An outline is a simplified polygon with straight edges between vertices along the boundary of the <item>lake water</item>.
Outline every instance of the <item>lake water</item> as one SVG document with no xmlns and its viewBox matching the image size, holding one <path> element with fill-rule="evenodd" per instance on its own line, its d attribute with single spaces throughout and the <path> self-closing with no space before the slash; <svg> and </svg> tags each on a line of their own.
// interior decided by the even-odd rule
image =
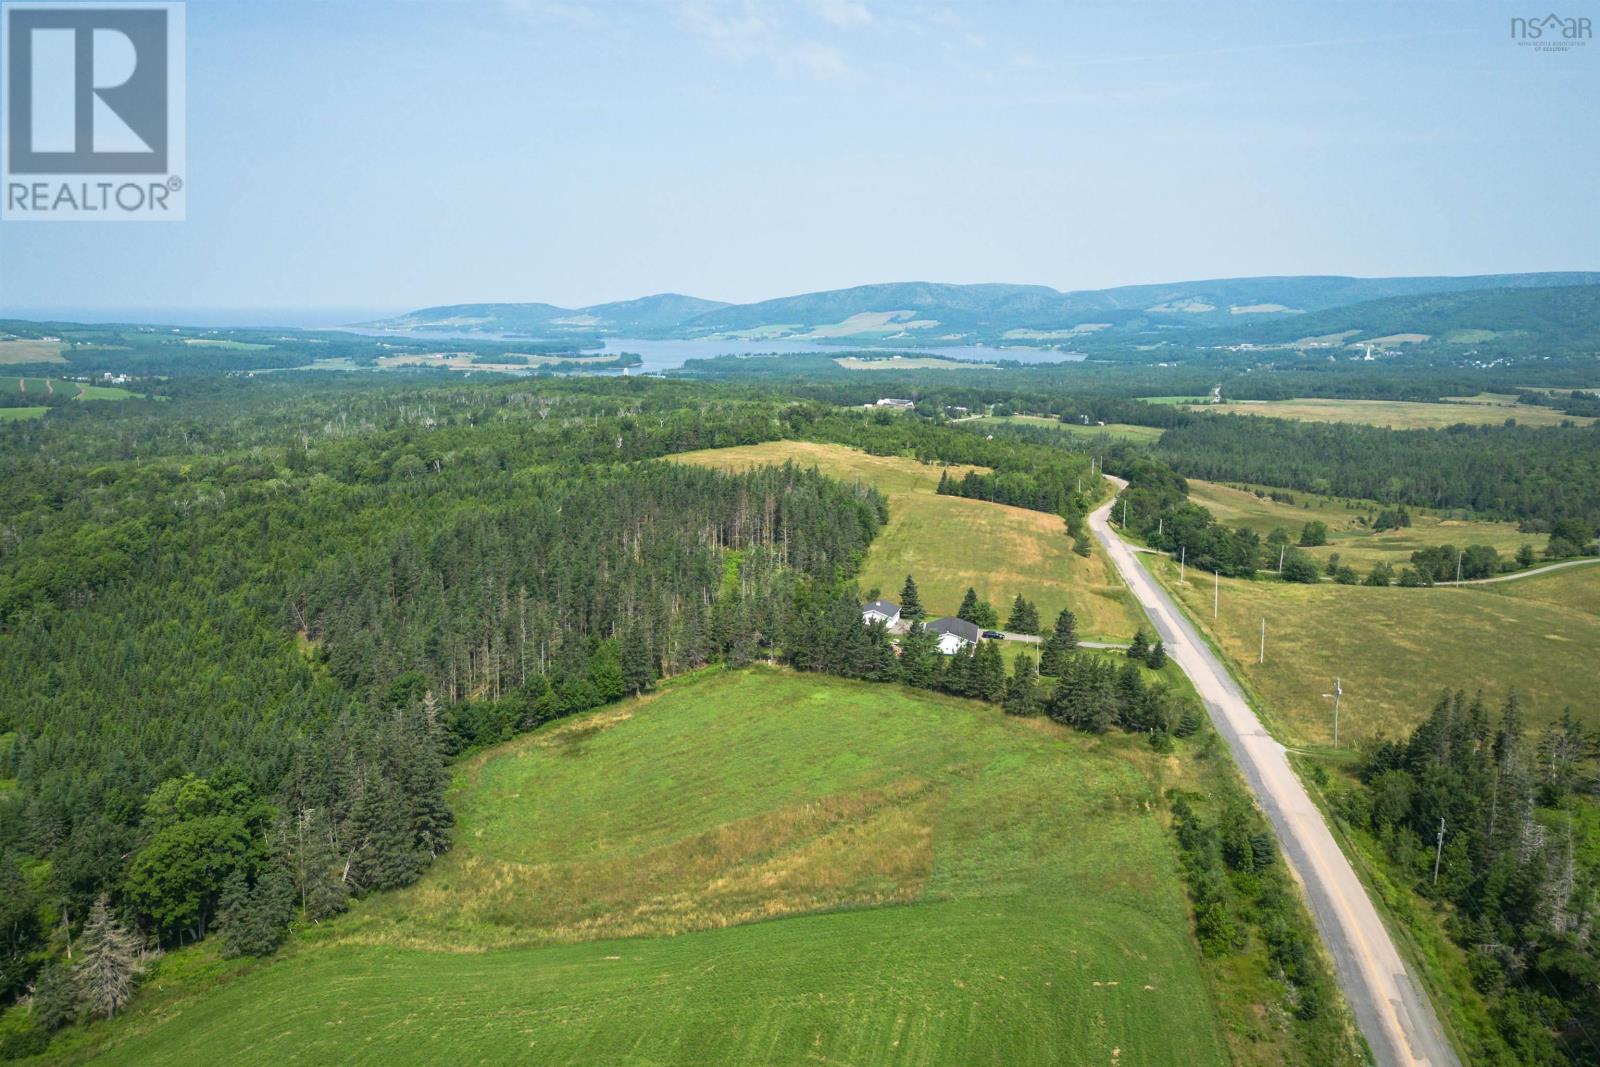
<svg viewBox="0 0 1600 1067">
<path fill-rule="evenodd" d="M 602 351 L 609 354 L 637 353 L 644 362 L 630 373 L 654 373 L 681 368 L 687 360 L 713 358 L 724 355 L 807 354 L 843 355 L 851 351 L 891 352 L 972 361 L 1011 360 L 1024 363 L 1077 362 L 1086 358 L 1082 353 L 1025 347 L 937 346 L 877 347 L 823 344 L 796 340 L 656 340 L 611 338 L 605 340 Z M 528 339 L 480 332 L 428 331 L 387 331 L 352 328 L 349 332 L 395 339 L 504 341 L 511 342 Z"/>
</svg>

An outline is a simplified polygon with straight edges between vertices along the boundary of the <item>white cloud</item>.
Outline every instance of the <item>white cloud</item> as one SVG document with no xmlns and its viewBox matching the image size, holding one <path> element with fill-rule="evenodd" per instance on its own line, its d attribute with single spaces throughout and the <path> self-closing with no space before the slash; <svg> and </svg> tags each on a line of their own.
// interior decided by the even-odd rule
<svg viewBox="0 0 1600 1067">
<path fill-rule="evenodd" d="M 674 7 L 683 24 L 714 53 L 742 61 L 766 61 L 787 69 L 824 77 L 840 75 L 848 69 L 846 58 L 840 50 L 803 34 L 790 22 L 791 9 L 744 0 L 685 0 Z"/>
<path fill-rule="evenodd" d="M 819 0 L 818 11 L 822 18 L 833 25 L 842 28 L 850 28 L 870 24 L 873 20 L 873 15 L 866 5 L 852 0 Z"/>
</svg>

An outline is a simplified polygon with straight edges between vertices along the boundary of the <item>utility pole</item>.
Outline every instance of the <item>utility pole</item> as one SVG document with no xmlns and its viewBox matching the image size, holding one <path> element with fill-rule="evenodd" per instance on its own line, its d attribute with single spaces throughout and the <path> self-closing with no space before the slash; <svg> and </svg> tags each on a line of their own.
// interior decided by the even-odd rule
<svg viewBox="0 0 1600 1067">
<path fill-rule="evenodd" d="M 1164 533 L 1164 516 L 1160 516 L 1158 519 L 1158 538 L 1162 537 Z"/>
<path fill-rule="evenodd" d="M 1217 617 L 1220 603 L 1220 574 L 1219 570 L 1214 570 L 1214 609 L 1213 616 L 1215 621 Z"/>
<path fill-rule="evenodd" d="M 1456 583 L 1459 584 L 1461 580 L 1462 572 L 1462 560 L 1464 549 L 1458 549 L 1458 558 L 1456 579 Z"/>
<path fill-rule="evenodd" d="M 1180 565 L 1180 583 L 1185 583 L 1186 559 L 1186 545 L 1181 546 Z"/>
<path fill-rule="evenodd" d="M 1266 624 L 1264 616 L 1261 620 L 1260 639 L 1260 648 L 1258 664 L 1264 664 L 1265 650 Z"/>
<path fill-rule="evenodd" d="M 1445 820 L 1441 815 L 1439 828 L 1436 840 L 1436 858 L 1433 873 L 1432 884 L 1436 885 L 1442 858 L 1442 847 L 1445 835 Z"/>
<path fill-rule="evenodd" d="M 1126 495 L 1124 493 L 1123 500 L 1123 513 L 1122 526 L 1126 531 L 1127 525 L 1127 517 L 1128 503 Z"/>
<path fill-rule="evenodd" d="M 1333 735 L 1335 748 L 1338 748 L 1339 720 L 1340 707 L 1342 702 L 1342 686 L 1339 678 L 1335 678 L 1335 689 L 1334 730 Z"/>
<path fill-rule="evenodd" d="M 1280 546 L 1280 558 L 1278 570 L 1281 576 L 1286 553 L 1286 543 Z"/>
</svg>

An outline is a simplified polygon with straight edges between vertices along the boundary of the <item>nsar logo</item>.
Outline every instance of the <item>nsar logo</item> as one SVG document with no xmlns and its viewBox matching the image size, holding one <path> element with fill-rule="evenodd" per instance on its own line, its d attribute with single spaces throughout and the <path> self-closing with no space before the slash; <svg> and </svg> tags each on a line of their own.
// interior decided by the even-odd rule
<svg viewBox="0 0 1600 1067">
<path fill-rule="evenodd" d="M 1513 17 L 1510 21 L 1510 36 L 1520 46 L 1543 52 L 1565 52 L 1585 45 L 1593 36 L 1592 20 L 1587 17 L 1563 17 L 1553 13 L 1542 17 L 1525 18 Z"/>
</svg>

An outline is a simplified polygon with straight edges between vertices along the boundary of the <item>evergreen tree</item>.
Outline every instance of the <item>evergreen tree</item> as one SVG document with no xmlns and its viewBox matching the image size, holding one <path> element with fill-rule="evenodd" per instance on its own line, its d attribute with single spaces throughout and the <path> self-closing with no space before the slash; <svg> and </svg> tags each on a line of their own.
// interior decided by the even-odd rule
<svg viewBox="0 0 1600 1067">
<path fill-rule="evenodd" d="M 630 627 L 621 638 L 621 666 L 624 691 L 637 696 L 653 687 L 658 673 L 657 665 L 651 650 L 648 638 L 638 627 Z"/>
<path fill-rule="evenodd" d="M 1138 661 L 1143 661 L 1147 659 L 1150 646 L 1148 636 L 1141 626 L 1136 632 L 1126 652 L 1129 658 Z"/>
<path fill-rule="evenodd" d="M 917 621 L 924 617 L 925 611 L 921 602 L 918 589 L 912 575 L 908 574 L 900 594 L 900 608 L 901 616 L 909 621 Z"/>
<path fill-rule="evenodd" d="M 33 983 L 31 1013 L 35 1024 L 49 1033 L 75 1020 L 79 1012 L 82 995 L 78 976 L 71 964 L 65 961 L 53 960 L 42 967 Z"/>
<path fill-rule="evenodd" d="M 1027 634 L 1037 634 L 1039 627 L 1039 618 L 1036 606 L 1018 594 L 1014 601 L 1006 627 L 1008 631 Z"/>
<path fill-rule="evenodd" d="M 347 905 L 350 890 L 341 875 L 343 866 L 334 847 L 326 818 L 317 810 L 302 808 L 279 835 L 283 865 L 299 898 L 299 905 L 305 920 L 316 921 L 343 911 Z"/>
<path fill-rule="evenodd" d="M 102 894 L 92 906 L 80 940 L 80 960 L 78 964 L 78 983 L 85 1007 L 91 1013 L 108 1019 L 114 1017 L 132 998 L 136 976 L 141 968 L 138 940 L 118 922 L 111 909 L 108 897 Z"/>
<path fill-rule="evenodd" d="M 973 694 L 981 699 L 992 702 L 1000 702 L 1005 694 L 1006 676 L 1003 658 L 997 642 L 986 640 L 979 642 L 973 654 L 972 677 Z"/>
<path fill-rule="evenodd" d="M 979 625 L 983 625 L 980 621 L 980 604 L 975 588 L 969 587 L 966 592 L 957 613 L 957 618 Z"/>
<path fill-rule="evenodd" d="M 219 929 L 224 945 L 224 955 L 232 957 L 272 955 L 286 938 L 294 904 L 294 888 L 286 872 L 275 866 L 270 866 L 258 878 L 254 885 L 248 884 L 242 874 L 236 873 L 225 887 L 219 912 Z"/>
<path fill-rule="evenodd" d="M 1187 738 L 1199 732 L 1203 724 L 1200 710 L 1191 702 L 1186 704 L 1173 733 L 1178 737 Z"/>
<path fill-rule="evenodd" d="M 1067 657 L 1076 649 L 1078 644 L 1075 615 L 1069 610 L 1063 609 L 1059 614 L 1054 627 L 1043 643 L 1039 668 L 1040 674 L 1058 677 L 1061 673 Z"/>
<path fill-rule="evenodd" d="M 938 687 L 940 679 L 940 655 L 937 650 L 937 639 L 923 627 L 920 621 L 914 621 L 901 643 L 900 665 L 903 678 L 907 684 L 924 689 L 933 689 Z"/>
<path fill-rule="evenodd" d="M 449 849 L 452 840 L 453 814 L 444 798 L 450 779 L 447 763 L 446 741 L 435 698 L 431 691 L 424 695 L 420 720 L 411 730 L 409 751 L 402 775 L 410 805 L 410 827 L 417 847 L 427 852 L 430 859 Z"/>
<path fill-rule="evenodd" d="M 1025 653 L 1015 659 L 1012 673 L 1006 684 L 1003 705 L 1006 713 L 1019 716 L 1035 715 L 1039 709 L 1039 680 L 1036 664 L 1032 656 Z"/>
<path fill-rule="evenodd" d="M 1163 640 L 1157 639 L 1151 647 L 1146 657 L 1146 664 L 1152 670 L 1160 670 L 1166 665 L 1167 656 Z"/>
</svg>

